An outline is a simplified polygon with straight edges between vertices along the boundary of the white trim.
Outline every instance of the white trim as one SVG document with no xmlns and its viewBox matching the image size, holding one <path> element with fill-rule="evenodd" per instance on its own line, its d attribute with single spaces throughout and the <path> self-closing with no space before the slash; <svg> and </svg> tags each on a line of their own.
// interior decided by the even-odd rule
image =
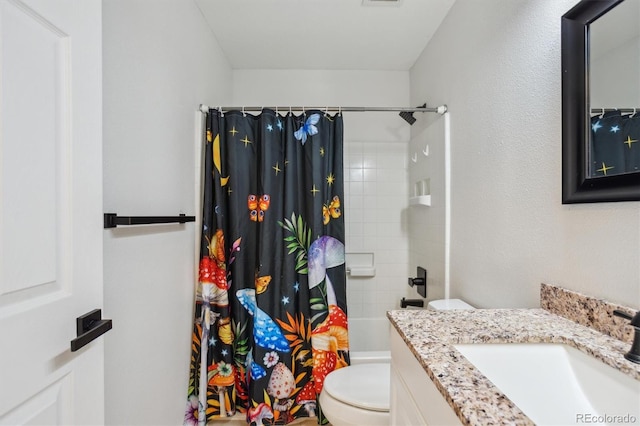
<svg viewBox="0 0 640 426">
<path fill-rule="evenodd" d="M 451 239 L 451 143 L 450 120 L 450 113 L 446 112 L 444 115 L 445 150 L 444 148 L 445 164 L 445 252 L 444 293 L 445 299 L 450 299 L 450 257 L 451 251 L 450 247 Z"/>
</svg>

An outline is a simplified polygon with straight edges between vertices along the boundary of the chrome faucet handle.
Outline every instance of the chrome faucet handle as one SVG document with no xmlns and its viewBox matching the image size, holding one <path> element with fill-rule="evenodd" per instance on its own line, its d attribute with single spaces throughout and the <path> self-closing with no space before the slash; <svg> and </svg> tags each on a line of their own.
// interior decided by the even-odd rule
<svg viewBox="0 0 640 426">
<path fill-rule="evenodd" d="M 635 363 L 640 363 L 640 310 L 633 316 L 623 311 L 619 310 L 613 310 L 614 315 L 624 318 L 630 321 L 630 325 L 634 327 L 634 339 L 631 347 L 628 353 L 623 356 L 628 360 Z"/>
</svg>

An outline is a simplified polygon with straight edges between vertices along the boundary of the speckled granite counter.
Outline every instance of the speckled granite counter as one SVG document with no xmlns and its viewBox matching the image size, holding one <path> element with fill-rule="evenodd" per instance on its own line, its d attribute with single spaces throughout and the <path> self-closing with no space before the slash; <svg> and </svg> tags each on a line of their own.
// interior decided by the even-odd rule
<svg viewBox="0 0 640 426">
<path fill-rule="evenodd" d="M 481 373 L 451 345 L 466 343 L 565 343 L 591 355 L 640 381 L 640 364 L 633 364 L 622 357 L 631 345 L 541 309 L 480 309 L 466 311 L 397 310 L 386 313 L 393 325 L 463 424 L 472 425 L 493 425 L 510 424 L 529 425 L 534 423 Z"/>
</svg>

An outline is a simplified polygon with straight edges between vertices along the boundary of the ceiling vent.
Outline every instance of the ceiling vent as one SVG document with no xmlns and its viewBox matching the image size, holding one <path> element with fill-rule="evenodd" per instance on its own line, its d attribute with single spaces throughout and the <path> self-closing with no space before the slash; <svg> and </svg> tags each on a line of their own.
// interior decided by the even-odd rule
<svg viewBox="0 0 640 426">
<path fill-rule="evenodd" d="M 403 0 L 362 0 L 362 5 L 365 6 L 396 6 L 396 7 L 400 6 Z"/>
</svg>

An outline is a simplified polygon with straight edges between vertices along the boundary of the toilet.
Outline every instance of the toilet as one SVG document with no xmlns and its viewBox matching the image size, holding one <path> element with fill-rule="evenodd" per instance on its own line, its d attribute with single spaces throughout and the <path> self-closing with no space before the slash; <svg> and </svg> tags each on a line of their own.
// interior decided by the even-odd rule
<svg viewBox="0 0 640 426">
<path fill-rule="evenodd" d="M 380 426 L 389 424 L 390 418 L 389 412 L 390 396 L 390 363 L 372 363 L 349 366 L 334 371 L 327 375 L 319 399 L 322 412 L 333 426 L 362 425 Z"/>
<path fill-rule="evenodd" d="M 390 421 L 390 363 L 370 363 L 366 364 L 353 365 L 336 370 L 327 375 L 319 399 L 323 414 L 333 426 L 358 426 L 362 425 L 381 426 L 388 426 Z M 428 302 L 427 309 L 439 311 L 459 309 L 471 310 L 476 308 L 459 299 L 442 299 Z"/>
</svg>

